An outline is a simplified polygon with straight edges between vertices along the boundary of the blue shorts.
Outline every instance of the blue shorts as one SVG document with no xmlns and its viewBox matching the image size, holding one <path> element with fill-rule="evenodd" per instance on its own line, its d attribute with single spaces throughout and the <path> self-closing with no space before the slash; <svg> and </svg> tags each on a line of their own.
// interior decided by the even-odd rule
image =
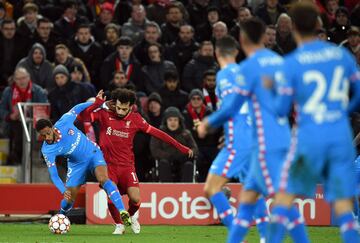
<svg viewBox="0 0 360 243">
<path fill-rule="evenodd" d="M 106 164 L 105 160 L 101 151 L 97 149 L 97 150 L 94 151 L 94 155 L 90 158 L 86 160 L 82 161 L 68 161 L 68 168 L 66 182 L 66 187 L 76 187 L 82 185 L 86 182 L 86 177 L 88 172 L 93 173 L 96 167 L 101 166 L 106 166 Z"/>
<path fill-rule="evenodd" d="M 218 154 L 212 164 L 209 171 L 210 174 L 213 174 L 227 178 L 237 178 L 242 181 L 247 173 L 251 157 L 251 150 L 230 150 L 224 147 Z"/>
<path fill-rule="evenodd" d="M 245 181 L 244 188 L 246 190 L 250 190 L 255 191 L 265 196 L 272 195 L 277 191 L 280 179 L 280 174 L 285 158 L 287 154 L 287 150 L 283 150 L 271 151 L 264 153 L 264 160 L 266 165 L 266 169 L 261 166 L 259 155 L 259 151 L 255 150 L 252 154 L 252 156 L 249 174 Z"/>
<path fill-rule="evenodd" d="M 340 199 L 344 199 L 351 198 L 357 194 L 356 189 L 356 176 L 354 158 L 355 160 L 355 151 L 351 141 L 351 139 L 343 139 L 336 142 L 327 142 L 321 139 L 314 138 L 303 141 L 299 140 L 299 145 L 294 151 L 294 156 L 292 161 L 289 161 L 289 170 L 284 172 L 289 175 L 282 186 L 283 190 L 291 194 L 297 195 L 301 195 L 310 197 L 314 197 L 317 183 L 322 183 L 324 188 L 325 199 L 331 202 Z"/>
</svg>

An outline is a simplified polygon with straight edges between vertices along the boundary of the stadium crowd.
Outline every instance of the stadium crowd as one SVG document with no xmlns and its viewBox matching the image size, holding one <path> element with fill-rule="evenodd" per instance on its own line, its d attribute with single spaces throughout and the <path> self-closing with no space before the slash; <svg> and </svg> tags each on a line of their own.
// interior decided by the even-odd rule
<svg viewBox="0 0 360 243">
<path fill-rule="evenodd" d="M 222 131 L 217 129 L 202 139 L 197 136 L 196 127 L 203 118 L 216 110 L 215 78 L 219 67 L 214 56 L 214 45 L 218 39 L 228 34 L 239 40 L 240 23 L 254 15 L 260 18 L 267 24 L 265 46 L 284 56 L 297 47 L 292 34 L 292 22 L 287 12 L 294 0 L 191 0 L 187 1 L 151 0 L 0 0 L 0 90 L 1 94 L 0 113 L 2 126 L 1 135 L 10 138 L 10 153 L 8 165 L 21 164 L 22 145 L 22 129 L 16 104 L 20 102 L 49 102 L 51 106 L 51 119 L 55 122 L 75 105 L 95 96 L 100 89 L 104 90 L 108 98 L 111 91 L 119 87 L 126 87 L 137 92 L 137 109 L 152 126 L 159 128 L 195 151 L 198 174 L 197 180 L 203 182 L 210 166 L 217 153 Z M 153 180 L 155 160 L 158 167 L 160 182 L 192 182 L 192 161 L 159 140 L 141 133 L 136 135 L 134 142 L 135 162 L 139 181 Z M 360 65 L 360 2 L 356 0 L 314 0 L 320 9 L 322 26 L 318 30 L 318 37 L 349 49 Z M 97 127 L 88 123 L 78 124 L 88 136 L 96 140 Z M 353 114 L 354 133 L 360 132 L 360 115 Z M 238 63 L 246 56 L 239 46 Z M 174 125 L 172 118 L 177 118 L 178 123 Z"/>
</svg>

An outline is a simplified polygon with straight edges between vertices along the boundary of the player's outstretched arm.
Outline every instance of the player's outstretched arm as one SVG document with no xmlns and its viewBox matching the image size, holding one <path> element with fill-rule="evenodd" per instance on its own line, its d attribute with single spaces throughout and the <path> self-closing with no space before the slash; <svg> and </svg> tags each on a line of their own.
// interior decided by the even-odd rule
<svg viewBox="0 0 360 243">
<path fill-rule="evenodd" d="M 211 127 L 216 128 L 221 126 L 222 125 L 238 112 L 245 101 L 247 97 L 242 91 L 235 88 L 233 93 L 231 93 L 227 95 L 223 98 L 221 108 L 215 112 L 210 115 L 207 119 L 208 125 Z"/>
<path fill-rule="evenodd" d="M 98 108 L 102 106 L 106 99 L 106 96 L 104 96 L 104 91 L 102 90 L 100 90 L 95 99 L 95 102 L 91 105 L 82 111 L 78 114 L 76 119 L 82 122 L 93 122 L 93 119 L 92 112 Z"/>
<path fill-rule="evenodd" d="M 150 125 L 146 132 L 147 133 L 167 143 L 172 145 L 176 148 L 182 153 L 185 154 L 192 155 L 191 150 L 191 149 L 186 146 L 183 145 L 173 138 L 164 132 Z"/>
<path fill-rule="evenodd" d="M 48 163 L 48 169 L 50 176 L 51 179 L 53 183 L 61 193 L 62 195 L 66 190 L 66 189 L 63 182 L 62 181 L 59 176 L 58 173 L 55 162 L 51 164 Z"/>
</svg>

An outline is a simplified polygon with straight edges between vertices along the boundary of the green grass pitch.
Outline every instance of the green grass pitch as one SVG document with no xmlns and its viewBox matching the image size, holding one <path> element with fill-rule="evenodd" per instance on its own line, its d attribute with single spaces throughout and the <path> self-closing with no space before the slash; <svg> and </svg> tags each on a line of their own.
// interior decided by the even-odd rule
<svg viewBox="0 0 360 243">
<path fill-rule="evenodd" d="M 103 242 L 146 243 L 164 243 L 175 242 L 188 243 L 208 243 L 215 242 L 220 243 L 226 241 L 226 229 L 222 226 L 142 226 L 141 233 L 137 235 L 133 234 L 130 228 L 126 228 L 126 235 L 111 235 L 114 227 L 110 225 L 72 225 L 69 233 L 65 235 L 55 235 L 50 232 L 46 224 L 23 223 L 21 224 L 0 224 L 0 243 L 14 242 L 19 243 L 35 242 L 39 243 L 56 242 L 70 242 L 83 243 L 92 242 L 96 243 Z M 340 236 L 337 228 L 331 227 L 309 227 L 309 234 L 312 242 L 321 243 L 340 243 Z M 250 243 L 258 243 L 259 239 L 255 228 L 252 228 L 246 240 Z M 291 242 L 288 238 L 285 242 Z"/>
</svg>

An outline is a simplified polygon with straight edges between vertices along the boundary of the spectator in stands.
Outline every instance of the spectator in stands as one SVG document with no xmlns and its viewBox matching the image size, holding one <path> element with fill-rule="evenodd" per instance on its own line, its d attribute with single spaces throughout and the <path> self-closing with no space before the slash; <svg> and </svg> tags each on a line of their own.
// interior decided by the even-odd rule
<svg viewBox="0 0 360 243">
<path fill-rule="evenodd" d="M 70 51 L 66 45 L 62 44 L 58 44 L 55 48 L 55 65 L 60 64 L 64 65 L 67 69 L 68 71 L 74 69 L 74 66 L 78 65 L 82 65 L 83 69 L 84 70 L 85 70 L 84 74 L 86 75 L 85 79 L 89 82 L 90 82 L 90 76 L 87 70 L 83 61 L 78 58 L 74 58 L 71 54 Z"/>
<path fill-rule="evenodd" d="M 178 71 L 178 73 L 182 73 L 185 66 L 191 59 L 193 55 L 199 48 L 199 43 L 197 43 L 194 39 L 194 30 L 192 26 L 187 24 L 180 26 L 179 36 L 177 40 L 171 44 L 166 53 L 167 58 L 175 64 Z"/>
<path fill-rule="evenodd" d="M 151 62 L 148 55 L 147 50 L 150 44 L 155 43 L 159 43 L 161 36 L 161 30 L 157 23 L 152 21 L 148 21 L 145 26 L 144 37 L 139 43 L 135 45 L 133 53 L 136 58 L 140 63 L 142 66 L 147 65 Z"/>
<path fill-rule="evenodd" d="M 179 79 L 178 74 L 175 70 L 170 70 L 164 73 L 164 85 L 159 91 L 159 93 L 162 98 L 163 103 L 163 108 L 165 109 L 171 106 L 177 107 L 179 110 L 183 110 L 185 107 L 187 103 L 188 97 L 188 93 L 180 89 Z"/>
<path fill-rule="evenodd" d="M 116 51 L 108 56 L 104 61 L 101 68 L 100 75 L 101 84 L 100 87 L 103 88 L 107 88 L 114 75 L 116 71 L 121 71 L 125 73 L 128 80 L 132 81 L 135 85 L 137 90 L 143 90 L 145 89 L 143 81 L 143 77 L 140 64 L 138 62 L 132 55 L 133 47 L 133 43 L 131 39 L 126 36 L 122 36 L 119 40 L 116 45 Z"/>
<path fill-rule="evenodd" d="M 29 43 L 23 40 L 23 38 L 16 33 L 16 25 L 13 19 L 5 19 L 1 24 L 0 47 L 0 91 L 4 89 L 8 85 L 7 82 L 8 77 L 12 75 L 14 71 L 15 67 L 21 58 L 27 55 L 29 47 Z"/>
<path fill-rule="evenodd" d="M 205 104 L 209 110 L 214 111 L 218 110 L 217 109 L 217 104 L 218 100 L 217 96 L 215 92 L 216 84 L 216 71 L 212 69 L 208 69 L 210 70 L 205 71 L 203 75 L 203 86 L 202 91 L 204 98 Z"/>
<path fill-rule="evenodd" d="M 74 57 L 76 57 L 82 60 L 90 74 L 91 82 L 98 88 L 100 88 L 99 75 L 100 69 L 103 59 L 102 53 L 103 54 L 101 45 L 97 42 L 91 34 L 91 29 L 88 24 L 84 24 L 79 26 L 75 36 L 69 43 L 69 48 Z"/>
<path fill-rule="evenodd" d="M 283 55 L 283 52 L 279 45 L 277 44 L 276 39 L 276 27 L 273 25 L 268 25 L 266 28 L 265 35 L 265 39 L 264 43 L 266 48 L 270 49 L 276 52 L 280 55 Z"/>
<path fill-rule="evenodd" d="M 292 21 L 288 14 L 284 13 L 279 16 L 276 26 L 276 32 L 277 36 L 276 37 L 276 41 L 281 49 L 283 50 L 284 54 L 286 54 L 290 52 L 296 48 L 296 46 L 297 46 L 292 34 Z"/>
<path fill-rule="evenodd" d="M 99 16 L 92 25 L 91 27 L 92 31 L 91 31 L 96 41 L 100 43 L 105 40 L 105 32 L 104 30 L 106 26 L 112 22 L 114 14 L 114 7 L 112 3 L 108 2 L 104 2 L 100 7 L 100 12 Z"/>
<path fill-rule="evenodd" d="M 52 32 L 53 26 L 53 25 L 48 18 L 42 18 L 37 21 L 37 23 L 36 34 L 35 32 L 33 43 L 39 43 L 43 45 L 46 51 L 48 60 L 53 63 L 55 59 L 55 47 L 59 42 L 58 37 Z"/>
<path fill-rule="evenodd" d="M 111 92 L 117 88 L 128 88 L 132 90 L 136 91 L 135 85 L 130 81 L 127 78 L 124 72 L 122 71 L 116 71 L 112 80 L 109 85 L 107 89 L 107 91 L 105 91 L 105 95 L 110 98 Z"/>
<path fill-rule="evenodd" d="M 62 40 L 66 43 L 67 40 L 72 38 L 76 32 L 78 28 L 79 25 L 86 23 L 88 23 L 88 19 L 84 16 L 78 15 L 78 6 L 75 0 L 67 0 L 63 5 L 63 9 L 64 9 L 62 17 L 55 22 L 54 28 L 54 32 L 58 34 Z"/>
<path fill-rule="evenodd" d="M 336 16 L 336 11 L 338 10 L 339 6 L 339 4 L 337 0 L 325 0 L 325 5 L 327 20 L 330 25 L 331 25 L 335 22 Z"/>
<path fill-rule="evenodd" d="M 168 45 L 175 41 L 178 37 L 179 30 L 180 26 L 184 23 L 184 17 L 181 8 L 178 4 L 172 3 L 167 6 L 166 21 L 161 27 L 162 35 L 162 43 Z"/>
<path fill-rule="evenodd" d="M 329 33 L 330 41 L 339 44 L 347 38 L 347 31 L 350 29 L 351 25 L 349 18 L 349 14 L 348 10 L 344 7 L 339 7 L 336 11 L 335 17 L 335 21 L 333 26 L 334 27 L 330 29 Z"/>
<path fill-rule="evenodd" d="M 267 24 L 265 25 L 275 25 L 281 13 L 286 13 L 286 9 L 281 5 L 279 4 L 278 0 L 265 0 L 265 2 L 263 3 L 256 9 L 255 14 L 257 16 L 261 19 Z"/>
<path fill-rule="evenodd" d="M 155 22 L 160 26 L 166 21 L 166 7 L 170 4 L 170 0 L 156 0 L 152 3 L 150 4 L 146 7 L 147 17 L 150 21 L 154 21 Z"/>
<path fill-rule="evenodd" d="M 224 23 L 225 21 L 226 26 L 230 29 L 235 26 L 237 17 L 238 17 L 238 12 L 240 8 L 247 7 L 247 0 L 229 0 L 229 3 L 225 5 L 221 8 L 221 19 Z"/>
<path fill-rule="evenodd" d="M 207 21 L 197 26 L 195 26 L 196 30 L 196 40 L 200 42 L 207 40 L 207 41 L 211 40 L 212 34 L 213 25 L 220 20 L 220 10 L 215 6 L 211 6 L 207 8 Z"/>
<path fill-rule="evenodd" d="M 161 122 L 163 117 L 162 102 L 161 96 L 158 93 L 154 92 L 148 96 L 147 105 L 147 113 L 149 120 L 149 124 L 157 128 L 160 128 Z"/>
<path fill-rule="evenodd" d="M 215 44 L 217 40 L 218 40 L 227 35 L 228 33 L 228 29 L 225 23 L 221 21 L 217 21 L 212 27 L 212 40 L 214 43 Z"/>
<path fill-rule="evenodd" d="M 190 18 L 190 24 L 194 27 L 198 26 L 206 22 L 207 20 L 207 9 L 209 6 L 209 0 L 194 0 L 187 6 L 187 10 L 189 14 Z"/>
<path fill-rule="evenodd" d="M 182 154 L 176 149 L 170 145 L 152 136 L 150 143 L 150 149 L 153 157 L 158 160 L 159 166 L 159 182 L 193 182 L 193 162 L 187 156 Z M 190 132 L 185 128 L 184 119 L 179 110 L 174 107 L 170 107 L 165 110 L 160 129 L 168 134 L 182 144 L 192 149 L 195 156 L 198 153 L 197 146 Z"/>
<path fill-rule="evenodd" d="M 30 41 L 33 39 L 36 32 L 37 25 L 37 21 L 42 17 L 38 15 L 38 7 L 36 4 L 32 3 L 28 3 L 24 5 L 23 10 L 23 16 L 18 19 L 17 23 L 18 27 L 17 30 L 18 34 L 28 41 Z"/>
<path fill-rule="evenodd" d="M 235 21 L 235 25 L 230 29 L 230 34 L 237 40 L 239 40 L 240 28 L 242 22 L 252 17 L 252 15 L 250 9 L 246 7 L 242 7 L 238 9 L 238 13 L 237 17 Z"/>
<path fill-rule="evenodd" d="M 209 41 L 205 41 L 201 43 L 197 56 L 196 54 L 186 65 L 183 72 L 182 85 L 183 89 L 188 92 L 196 88 L 202 88 L 202 80 L 203 74 L 206 70 L 211 69 L 217 69 L 217 65 L 214 56 L 214 49 L 213 44 Z"/>
<path fill-rule="evenodd" d="M 128 22 L 123 25 L 122 30 L 122 36 L 127 36 L 131 38 L 133 43 L 137 43 L 143 39 L 144 35 L 145 26 L 148 21 L 146 18 L 146 12 L 144 6 L 140 4 L 137 4 L 132 6 L 131 17 L 128 21 Z"/>
<path fill-rule="evenodd" d="M 97 93 L 96 90 L 95 86 L 93 85 L 87 77 L 89 76 L 88 72 L 86 69 L 85 65 L 79 62 L 80 63 L 76 63 L 68 70 L 70 74 L 70 79 L 76 83 L 82 83 L 84 87 L 88 90 L 88 93 L 90 93 L 92 97 L 95 97 Z"/>
<path fill-rule="evenodd" d="M 22 155 L 22 148 L 23 130 L 17 105 L 18 102 L 47 102 L 47 92 L 39 86 L 31 81 L 30 75 L 25 68 L 20 67 L 15 70 L 14 75 L 14 83 L 10 84 L 4 91 L 1 98 L 0 105 L 0 117 L 2 122 L 3 120 L 5 126 L 4 131 L 8 132 L 8 136 L 10 139 L 10 153 L 8 161 L 9 165 L 13 165 L 21 163 Z"/>
<path fill-rule="evenodd" d="M 109 23 L 105 28 L 104 31 L 105 35 L 105 39 L 102 41 L 103 57 L 105 58 L 109 56 L 112 53 L 116 51 L 116 44 L 120 37 L 120 26 L 117 25 L 113 23 Z"/>
<path fill-rule="evenodd" d="M 60 65 L 56 66 L 53 72 L 53 77 L 56 83 L 56 88 L 51 91 L 48 96 L 49 101 L 51 105 L 51 119 L 55 122 L 64 114 L 69 111 L 72 107 L 79 103 L 84 102 L 89 98 L 92 97 L 87 88 L 81 83 L 77 83 L 70 80 L 70 75 L 66 67 L 60 64 Z"/>
<path fill-rule="evenodd" d="M 147 52 L 150 60 L 150 63 L 142 68 L 144 74 L 144 78 L 145 92 L 148 94 L 158 91 L 162 87 L 164 83 L 164 73 L 168 70 L 172 70 L 176 71 L 176 67 L 174 63 L 170 61 L 164 60 L 163 55 L 163 50 L 161 45 L 157 43 L 153 43 L 148 46 Z"/>
<path fill-rule="evenodd" d="M 46 52 L 43 46 L 39 43 L 35 43 L 29 52 L 27 57 L 22 58 L 19 62 L 16 67 L 24 67 L 29 73 L 31 77 L 32 82 L 37 84 L 48 91 L 52 90 L 55 86 L 55 83 L 52 77 L 53 66 L 46 58 Z"/>
<path fill-rule="evenodd" d="M 210 134 L 201 140 L 198 136 L 196 129 L 200 122 L 205 117 L 211 114 L 211 110 L 204 104 L 204 97 L 202 91 L 198 89 L 195 89 L 190 92 L 189 97 L 189 102 L 186 106 L 185 111 L 184 109 L 183 114 L 185 121 L 185 125 L 188 130 L 190 130 L 193 137 L 198 147 L 199 152 L 197 162 L 199 173 L 199 181 L 204 182 L 211 164 L 218 152 L 217 146 L 220 135 L 220 130 L 215 133 Z"/>
<path fill-rule="evenodd" d="M 358 50 L 359 48 L 360 50 L 360 35 L 359 28 L 354 26 L 352 26 L 347 32 L 347 39 L 343 41 L 340 45 L 346 47 L 349 51 L 355 55 Z"/>
</svg>

